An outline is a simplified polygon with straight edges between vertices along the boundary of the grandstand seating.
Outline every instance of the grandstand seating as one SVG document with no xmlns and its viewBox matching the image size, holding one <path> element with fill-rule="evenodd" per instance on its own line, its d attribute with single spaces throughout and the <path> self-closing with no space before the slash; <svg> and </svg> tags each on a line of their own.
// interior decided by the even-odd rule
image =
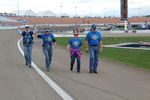
<svg viewBox="0 0 150 100">
<path fill-rule="evenodd" d="M 49 18 L 35 17 L 37 18 L 33 17 L 21 17 L 21 19 L 26 19 L 30 21 L 29 25 L 30 24 L 90 24 L 94 23 L 101 24 L 118 23 L 122 23 L 124 22 L 119 19 L 121 18 Z M 129 19 L 128 21 L 132 23 L 145 22 L 150 22 L 150 18 L 129 18 Z"/>
<path fill-rule="evenodd" d="M 14 19 L 17 20 L 19 19 L 23 21 L 25 21 L 20 24 L 21 25 L 22 23 L 22 25 L 26 24 L 35 25 L 42 25 L 44 26 L 41 27 L 49 27 L 50 24 L 55 26 L 55 25 L 59 24 L 63 25 L 70 24 L 69 26 L 73 25 L 74 24 L 90 24 L 94 23 L 99 24 L 115 24 L 113 25 L 121 24 L 124 22 L 119 19 L 121 18 L 60 18 L 56 17 L 58 18 L 54 17 L 28 17 L 18 16 L 20 17 L 14 16 L 7 16 L 9 20 L 6 24 L 6 21 L 5 24 L 13 25 L 15 25 L 17 21 L 14 21 Z M 130 18 L 129 17 L 128 22 L 133 23 L 146 23 L 144 22 L 150 23 L 150 18 L 142 17 L 144 18 L 139 17 L 141 18 Z M 51 27 L 53 26 L 50 27 L 54 30 L 57 28 L 55 27 Z M 4 23 L 1 22 L 1 25 L 4 25 Z M 60 28 L 61 30 L 62 27 L 56 27 L 58 28 Z M 10 20 L 11 19 L 13 20 Z M 46 24 L 44 25 L 43 24 Z M 67 27 L 68 29 L 68 26 Z"/>
</svg>

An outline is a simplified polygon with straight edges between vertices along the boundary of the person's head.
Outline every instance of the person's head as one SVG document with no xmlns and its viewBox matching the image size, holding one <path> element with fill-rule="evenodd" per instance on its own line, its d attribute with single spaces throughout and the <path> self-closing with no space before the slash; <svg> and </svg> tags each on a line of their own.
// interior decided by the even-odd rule
<svg viewBox="0 0 150 100">
<path fill-rule="evenodd" d="M 26 32 L 27 31 L 29 30 L 29 26 L 27 24 L 25 27 Z"/>
<path fill-rule="evenodd" d="M 73 31 L 74 37 L 78 37 L 78 31 L 76 30 Z"/>
<path fill-rule="evenodd" d="M 45 34 L 50 34 L 49 30 L 45 30 Z"/>
<path fill-rule="evenodd" d="M 97 24 L 92 24 L 91 27 L 92 31 L 96 31 L 97 26 L 95 25 Z"/>
</svg>

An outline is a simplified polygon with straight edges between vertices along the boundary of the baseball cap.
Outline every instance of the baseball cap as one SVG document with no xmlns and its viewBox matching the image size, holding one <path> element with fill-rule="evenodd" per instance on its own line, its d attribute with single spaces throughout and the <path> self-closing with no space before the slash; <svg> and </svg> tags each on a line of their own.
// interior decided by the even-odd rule
<svg viewBox="0 0 150 100">
<path fill-rule="evenodd" d="M 94 24 L 92 24 L 91 28 L 94 29 L 96 29 L 97 26 Z"/>
<path fill-rule="evenodd" d="M 46 29 L 46 30 L 43 31 L 48 32 L 50 31 Z"/>
<path fill-rule="evenodd" d="M 25 28 L 29 28 L 29 26 L 27 25 L 25 25 Z"/>
</svg>

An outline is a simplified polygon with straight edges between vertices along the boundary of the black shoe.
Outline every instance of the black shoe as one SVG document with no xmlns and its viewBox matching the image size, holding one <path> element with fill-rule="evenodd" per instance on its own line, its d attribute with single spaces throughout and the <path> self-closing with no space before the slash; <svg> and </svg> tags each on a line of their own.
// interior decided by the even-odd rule
<svg viewBox="0 0 150 100">
<path fill-rule="evenodd" d="M 29 68 L 32 68 L 31 64 L 30 66 L 29 64 Z"/>
<path fill-rule="evenodd" d="M 78 73 L 80 73 L 79 69 L 77 72 Z"/>
<path fill-rule="evenodd" d="M 47 70 L 48 73 L 50 70 L 50 68 L 45 69 Z"/>
<path fill-rule="evenodd" d="M 92 73 L 92 70 L 90 70 L 89 73 Z"/>
<path fill-rule="evenodd" d="M 27 66 L 28 66 L 28 63 L 24 64 Z"/>
<path fill-rule="evenodd" d="M 70 69 L 71 72 L 73 70 L 73 66 L 71 66 Z"/>
<path fill-rule="evenodd" d="M 93 71 L 93 73 L 97 74 L 98 72 L 97 71 Z"/>
<path fill-rule="evenodd" d="M 73 69 L 73 65 L 75 64 L 70 63 L 70 71 L 74 70 Z"/>
</svg>

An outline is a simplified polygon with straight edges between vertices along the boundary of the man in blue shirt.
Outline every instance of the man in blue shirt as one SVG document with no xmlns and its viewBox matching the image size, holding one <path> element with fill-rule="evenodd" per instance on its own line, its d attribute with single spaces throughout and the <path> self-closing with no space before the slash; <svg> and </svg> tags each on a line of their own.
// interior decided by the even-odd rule
<svg viewBox="0 0 150 100">
<path fill-rule="evenodd" d="M 76 30 L 72 33 L 74 33 L 74 37 L 72 38 L 68 41 L 67 50 L 70 51 L 71 62 L 70 63 L 70 69 L 72 72 L 75 60 L 76 57 L 77 61 L 77 72 L 80 73 L 80 63 L 81 53 L 80 49 L 82 45 L 82 40 L 78 38 L 78 31 Z"/>
<path fill-rule="evenodd" d="M 26 24 L 25 29 L 24 31 L 20 31 L 19 29 L 19 33 L 23 36 L 23 41 L 24 55 L 26 63 L 26 66 L 29 66 L 29 68 L 33 67 L 31 66 L 32 58 L 32 54 L 33 40 L 33 36 L 34 32 L 30 30 L 29 29 L 29 25 L 28 27 Z"/>
<path fill-rule="evenodd" d="M 94 23 L 91 27 L 91 31 L 86 35 L 86 51 L 89 51 L 90 49 L 90 60 L 89 69 L 90 69 L 89 73 L 97 73 L 98 59 L 99 52 L 99 48 L 100 46 L 102 52 L 102 38 L 101 33 L 96 31 L 96 27 L 97 27 Z"/>
<path fill-rule="evenodd" d="M 45 33 L 41 35 L 38 35 L 37 37 L 42 39 L 43 41 L 43 45 L 42 43 L 44 55 L 45 56 L 45 60 L 47 71 L 51 70 L 50 69 L 50 67 L 52 59 L 52 52 L 53 50 L 52 49 L 53 43 L 56 48 L 56 41 L 54 35 L 47 30 L 45 30 Z"/>
</svg>

